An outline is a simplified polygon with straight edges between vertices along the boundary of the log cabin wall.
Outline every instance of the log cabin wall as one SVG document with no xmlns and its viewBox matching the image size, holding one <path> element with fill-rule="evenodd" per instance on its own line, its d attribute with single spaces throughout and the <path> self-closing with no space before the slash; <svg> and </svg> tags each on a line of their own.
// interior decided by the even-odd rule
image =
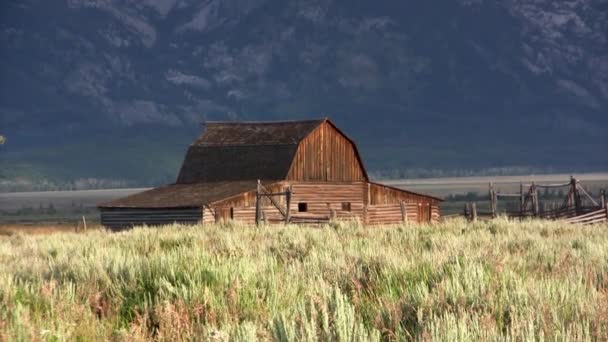
<svg viewBox="0 0 608 342">
<path fill-rule="evenodd" d="M 408 203 L 430 203 L 434 205 L 439 205 L 439 200 L 423 195 L 421 195 L 403 190 L 398 189 L 375 183 L 369 183 L 370 200 L 370 204 L 374 205 L 379 204 L 396 204 L 402 201 Z"/>
<path fill-rule="evenodd" d="M 369 225 L 374 225 L 397 224 L 405 222 L 419 222 L 420 219 L 419 214 L 419 208 L 418 203 L 404 203 L 404 205 L 398 204 L 387 204 L 371 205 L 367 207 L 366 219 L 365 223 Z"/>
<path fill-rule="evenodd" d="M 136 225 L 145 225 L 154 226 L 172 224 L 176 222 L 184 224 L 195 224 L 201 221 L 201 212 L 195 207 L 189 208 L 101 208 L 101 224 L 106 227 L 115 230 L 119 230 L 129 228 Z"/>
<path fill-rule="evenodd" d="M 287 176 L 287 180 L 302 181 L 355 182 L 362 181 L 366 181 L 367 177 L 355 145 L 331 124 L 327 120 L 314 130 L 304 139 L 300 143 Z"/>
<path fill-rule="evenodd" d="M 231 219 L 246 223 L 255 223 L 256 190 L 252 190 L 211 204 L 210 206 L 211 210 L 203 207 L 203 224 L 217 223 L 223 219 L 226 220 Z M 273 222 L 280 221 L 280 213 L 267 197 L 263 197 L 261 201 L 261 208 L 263 213 L 269 221 Z M 264 187 L 267 191 L 274 193 L 286 191 L 287 186 L 285 182 L 277 182 L 272 184 L 265 184 Z M 280 205 L 285 206 L 285 196 L 278 196 L 273 199 Z"/>
<path fill-rule="evenodd" d="M 334 210 L 338 218 L 362 217 L 364 210 L 364 195 L 366 186 L 365 182 L 342 183 L 329 183 L 313 182 L 315 183 L 292 182 L 291 184 L 293 193 L 291 202 L 290 211 L 291 215 L 316 215 L 329 216 L 331 211 Z M 307 207 L 305 212 L 300 211 L 303 203 Z"/>
<path fill-rule="evenodd" d="M 406 191 L 375 183 L 369 183 L 368 191 L 370 207 L 378 205 L 397 204 L 404 202 L 407 204 L 415 204 L 417 208 L 416 211 L 416 222 L 434 222 L 438 221 L 440 216 L 439 207 L 440 201 L 434 198 Z M 414 207 L 408 205 L 409 211 L 412 211 Z M 408 222 L 413 220 L 408 218 Z"/>
<path fill-rule="evenodd" d="M 290 185 L 293 193 L 289 213 L 293 216 L 320 216 L 329 217 L 333 209 L 337 219 L 359 218 L 363 222 L 370 225 L 402 223 L 404 218 L 409 222 L 426 222 L 439 220 L 439 201 L 433 198 L 392 188 L 378 184 L 365 182 L 347 182 L 343 183 L 325 182 L 279 182 L 265 186 L 266 190 L 277 193 L 286 191 Z M 226 218 L 248 223 L 255 223 L 255 191 L 249 191 L 221 201 L 211 205 L 213 212 L 205 212 L 209 209 L 203 210 L 203 223 L 212 223 Z M 263 215 L 269 223 L 281 222 L 282 216 L 267 198 L 263 198 L 261 204 Z M 273 197 L 277 203 L 282 206 L 286 205 L 284 196 Z M 305 205 L 305 211 L 301 211 L 301 205 Z"/>
</svg>

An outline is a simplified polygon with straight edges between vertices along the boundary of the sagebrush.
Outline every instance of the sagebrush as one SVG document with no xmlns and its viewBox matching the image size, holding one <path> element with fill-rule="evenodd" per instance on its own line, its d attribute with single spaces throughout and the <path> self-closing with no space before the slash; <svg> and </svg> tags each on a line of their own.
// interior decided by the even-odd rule
<svg viewBox="0 0 608 342">
<path fill-rule="evenodd" d="M 511 222 L 503 218 L 488 222 L 471 223 L 455 220 L 433 225 L 411 225 L 365 228 L 354 222 L 336 222 L 323 227 L 282 226 L 254 227 L 230 222 L 214 226 L 171 226 L 137 229 L 119 233 L 99 231 L 45 235 L 24 235 L 0 236 L 0 340 L 214 340 L 345 341 L 390 340 L 608 340 L 608 225 L 586 227 L 541 221 Z"/>
</svg>

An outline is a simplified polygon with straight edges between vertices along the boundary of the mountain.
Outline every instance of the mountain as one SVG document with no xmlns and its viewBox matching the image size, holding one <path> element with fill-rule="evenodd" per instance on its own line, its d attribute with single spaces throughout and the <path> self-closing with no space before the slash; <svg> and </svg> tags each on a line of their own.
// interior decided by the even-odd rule
<svg viewBox="0 0 608 342">
<path fill-rule="evenodd" d="M 608 146 L 608 0 L 553 1 L 549 0 L 456 0 L 443 2 L 391 0 L 374 1 L 352 0 L 70 0 L 66 1 L 10 0 L 0 4 L 0 132 L 9 138 L 0 151 L 0 162 L 7 178 L 28 175 L 66 179 L 78 177 L 119 178 L 143 181 L 172 179 L 190 141 L 197 135 L 204 120 L 275 120 L 329 116 L 356 140 L 363 151 L 366 164 L 373 170 L 420 168 L 474 168 L 516 165 L 587 169 L 608 168 L 608 159 L 603 156 Z"/>
</svg>

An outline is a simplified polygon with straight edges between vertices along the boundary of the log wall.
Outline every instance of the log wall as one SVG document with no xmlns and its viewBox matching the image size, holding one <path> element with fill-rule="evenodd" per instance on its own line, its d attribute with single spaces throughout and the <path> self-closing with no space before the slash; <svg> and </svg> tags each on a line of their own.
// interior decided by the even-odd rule
<svg viewBox="0 0 608 342">
<path fill-rule="evenodd" d="M 408 222 L 435 222 L 439 220 L 439 201 L 433 198 L 367 182 L 344 182 L 340 183 L 314 182 L 278 182 L 270 185 L 265 185 L 265 189 L 271 192 L 285 192 L 291 185 L 292 195 L 290 210 L 290 216 L 300 218 L 329 218 L 333 215 L 338 219 L 358 218 L 364 223 L 372 225 L 403 223 L 401 205 L 403 201 Z M 213 212 L 203 212 L 203 223 L 212 223 L 219 219 L 230 219 L 250 223 L 255 223 L 255 190 L 212 204 Z M 281 222 L 284 218 L 277 209 L 267 198 L 263 198 L 261 205 L 263 215 L 269 223 Z M 286 208 L 285 196 L 278 196 L 273 199 L 281 206 Z M 306 203 L 307 208 L 306 212 L 299 212 L 298 203 Z M 343 204 L 350 204 L 350 211 L 344 209 Z"/>
<path fill-rule="evenodd" d="M 376 183 L 369 183 L 369 191 L 370 203 L 371 205 L 386 204 L 396 204 L 402 201 L 408 203 L 429 203 L 435 206 L 439 205 L 440 201 L 432 197 L 414 193 L 409 191 L 395 188 Z"/>
<path fill-rule="evenodd" d="M 291 215 L 303 215 L 307 214 L 314 215 L 329 216 L 332 210 L 335 212 L 338 218 L 363 217 L 365 183 L 361 182 L 354 183 L 345 183 L 341 184 L 333 183 L 292 183 L 292 199 L 290 209 Z M 307 203 L 308 209 L 306 213 L 302 213 L 298 211 L 298 203 Z M 350 203 L 351 211 L 342 210 L 342 203 Z"/>
<path fill-rule="evenodd" d="M 160 225 L 164 225 L 176 223 L 189 224 L 197 224 L 201 219 L 201 211 L 197 208 L 108 208 L 101 208 L 101 224 L 106 227 L 115 230 L 119 230 L 128 228 L 139 225 L 147 225 L 151 226 Z"/>
</svg>

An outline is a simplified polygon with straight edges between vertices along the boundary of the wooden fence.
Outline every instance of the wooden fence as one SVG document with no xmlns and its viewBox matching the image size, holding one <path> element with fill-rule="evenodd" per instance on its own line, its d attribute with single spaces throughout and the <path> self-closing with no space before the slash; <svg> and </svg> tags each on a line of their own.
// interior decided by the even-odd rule
<svg viewBox="0 0 608 342">
<path fill-rule="evenodd" d="M 540 213 L 536 213 L 532 211 L 505 212 L 505 215 L 511 218 L 521 219 L 528 218 L 537 218 L 553 220 L 562 220 L 569 223 L 594 224 L 608 221 L 608 204 L 605 204 L 603 208 L 597 207 L 579 207 L 579 209 L 572 207 L 559 208 L 554 210 L 547 211 Z M 465 204 L 464 217 L 472 221 L 481 220 L 487 220 L 496 217 L 496 214 L 488 211 L 478 211 L 475 203 L 469 203 Z M 578 216 L 576 212 L 580 213 Z"/>
<path fill-rule="evenodd" d="M 585 214 L 565 219 L 566 222 L 576 224 L 580 224 L 587 225 L 599 223 L 606 222 L 608 221 L 608 204 L 606 204 L 604 208 Z"/>
<path fill-rule="evenodd" d="M 531 183 L 528 190 L 524 192 L 524 184 L 520 184 L 520 193 L 502 193 L 495 190 L 492 183 L 489 184 L 489 193 L 490 205 L 488 211 L 480 211 L 475 203 L 465 203 L 464 216 L 470 220 L 489 219 L 496 217 L 498 214 L 498 200 L 501 198 L 517 198 L 518 202 L 517 208 L 509 208 L 501 213 L 511 218 L 536 218 L 556 220 L 565 220 L 566 222 L 590 224 L 602 222 L 606 221 L 607 217 L 606 194 L 604 190 L 601 191 L 599 201 L 597 202 L 573 176 L 569 182 L 560 184 L 539 184 Z M 553 202 L 553 208 L 548 210 L 545 205 L 547 203 L 540 203 L 538 189 L 543 188 L 547 189 L 552 188 L 562 188 L 564 187 L 568 188 L 568 193 L 561 205 L 557 206 Z"/>
</svg>

